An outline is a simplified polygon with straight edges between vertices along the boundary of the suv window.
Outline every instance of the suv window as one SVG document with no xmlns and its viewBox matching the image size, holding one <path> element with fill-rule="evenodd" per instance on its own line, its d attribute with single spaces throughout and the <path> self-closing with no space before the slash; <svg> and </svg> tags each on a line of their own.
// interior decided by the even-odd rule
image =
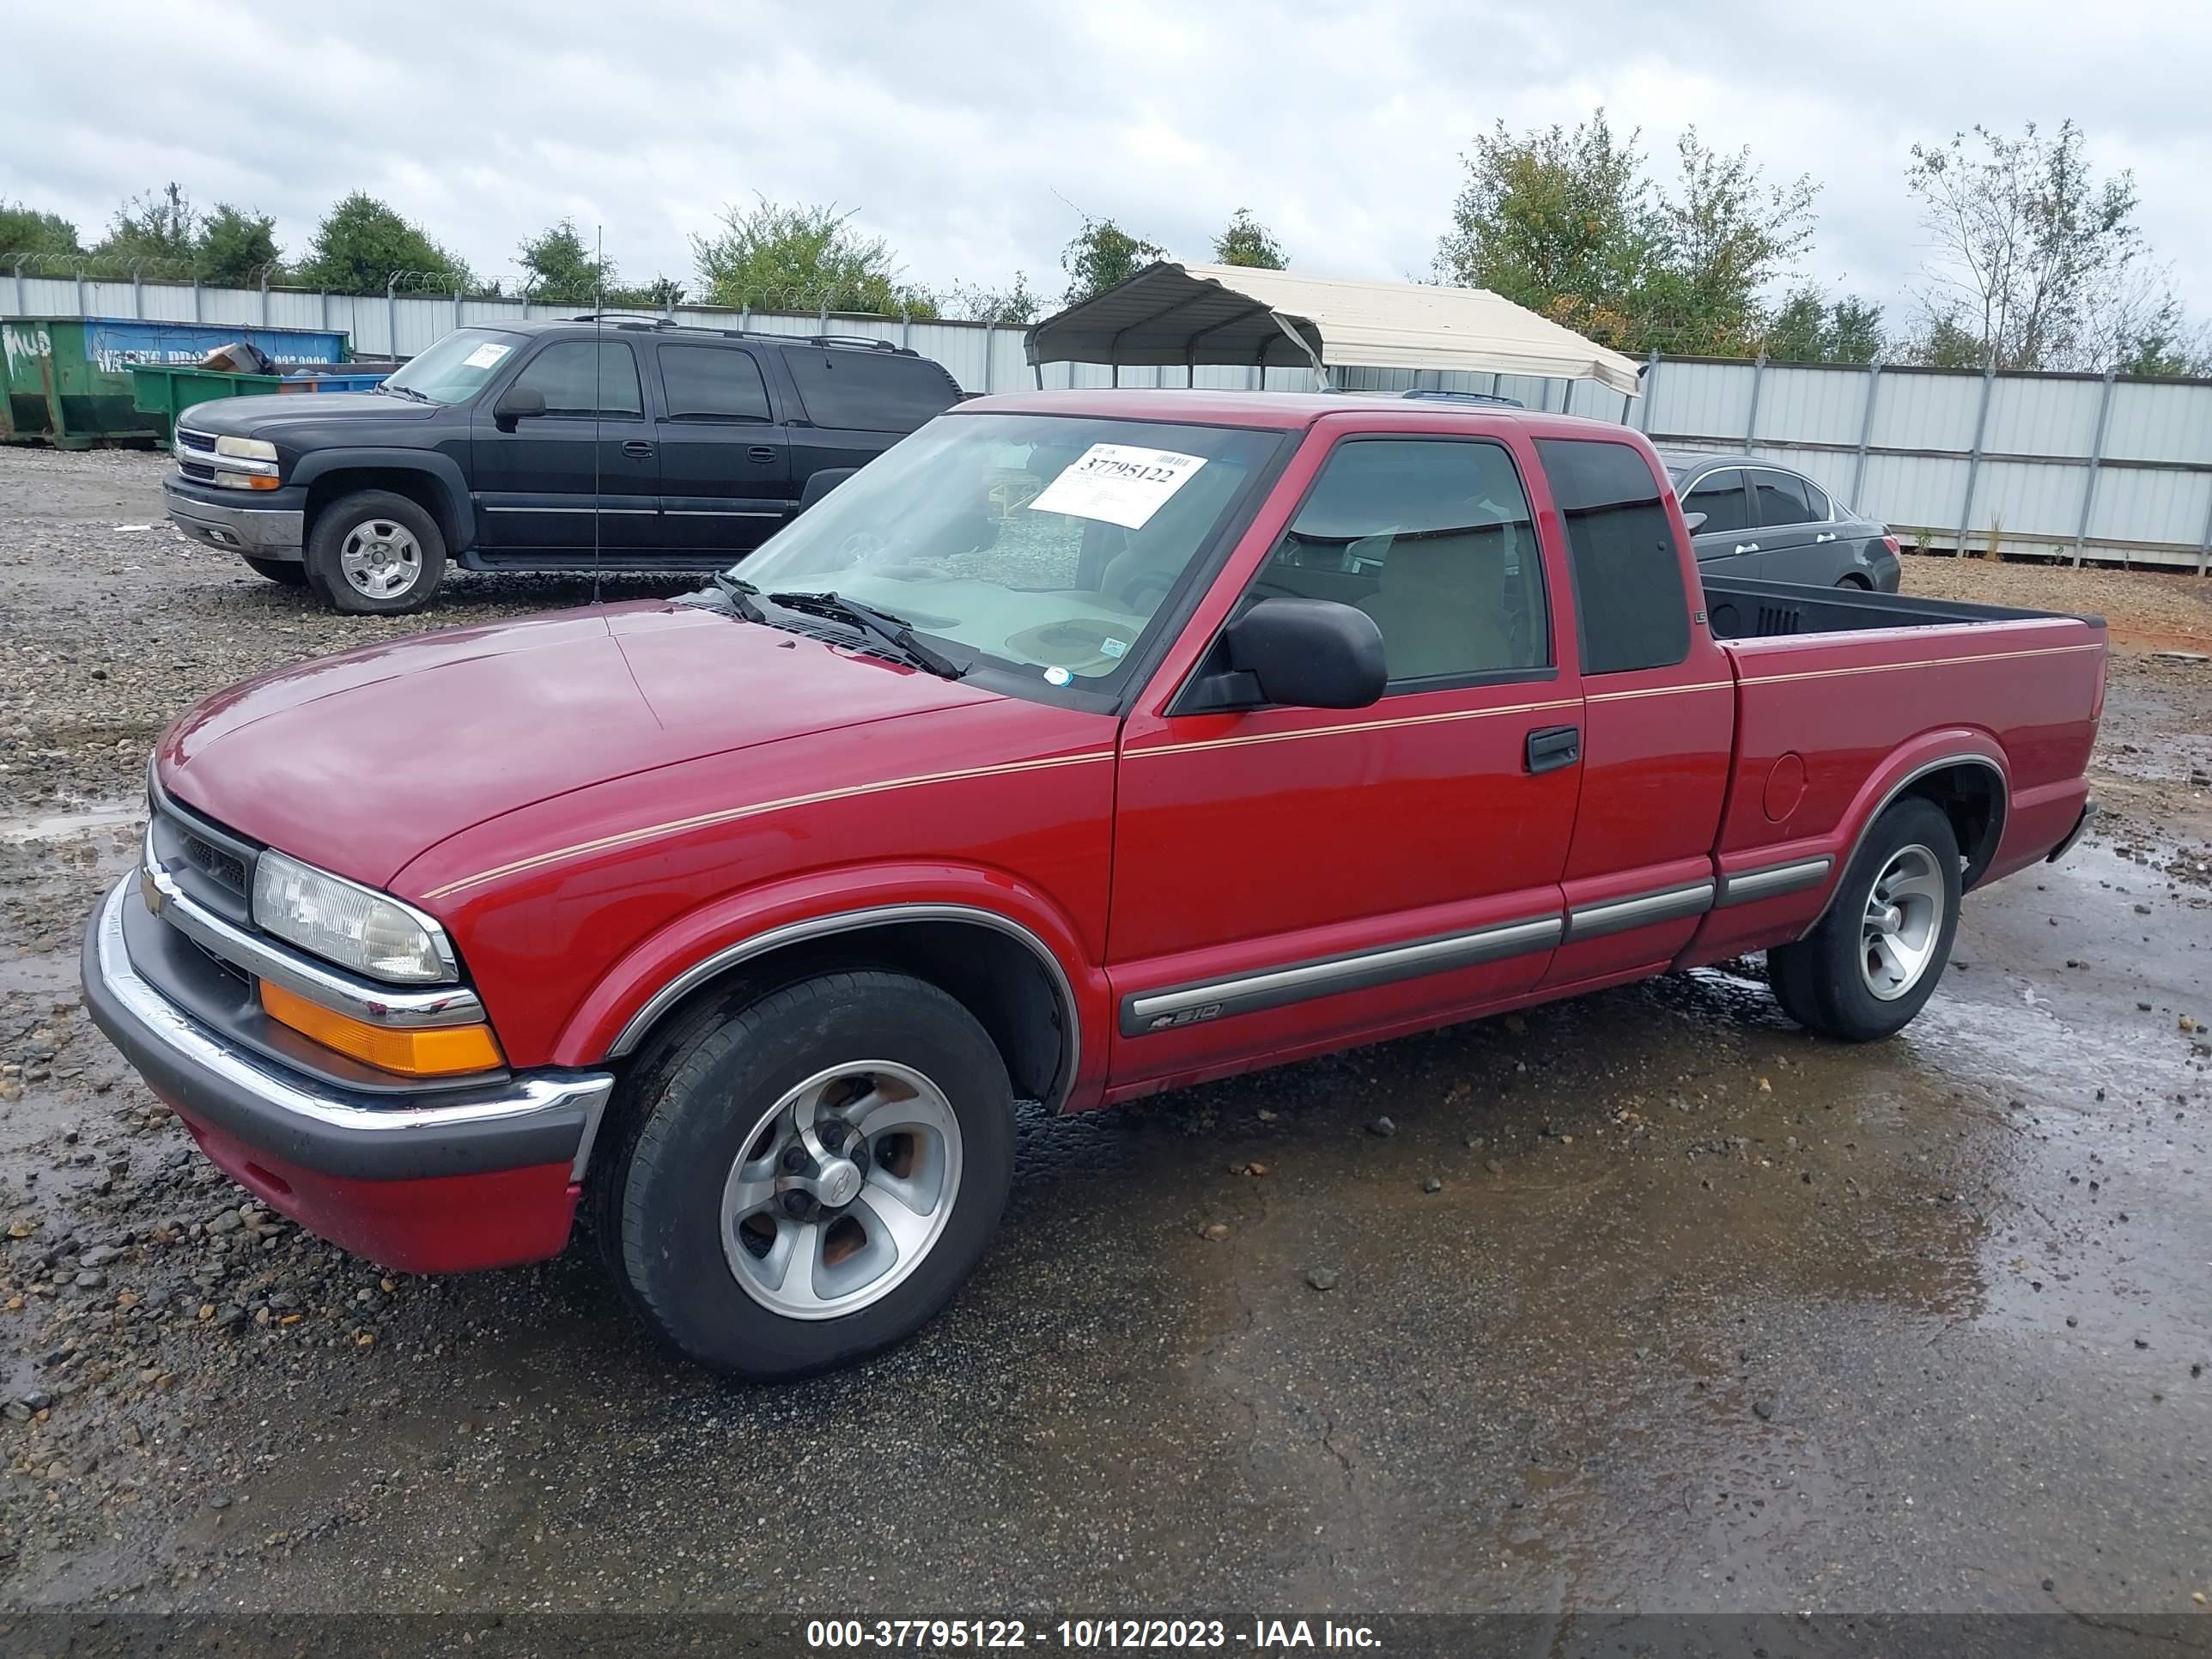
<svg viewBox="0 0 2212 1659">
<path fill-rule="evenodd" d="M 1764 526 L 1784 526 L 1810 522 L 1814 518 L 1802 482 L 1792 475 L 1771 471 L 1753 471 L 1751 475 L 1759 509 L 1759 521 Z"/>
<path fill-rule="evenodd" d="M 1702 512 L 1707 515 L 1705 523 L 1696 528 L 1694 534 L 1704 535 L 1737 532 L 1747 528 L 1751 522 L 1749 506 L 1744 488 L 1744 477 L 1741 469 L 1730 468 L 1713 472 L 1697 481 L 1682 501 L 1685 514 Z"/>
<path fill-rule="evenodd" d="M 1535 442 L 1566 529 L 1584 673 L 1597 674 L 1668 665 L 1686 660 L 1689 648 L 1687 607 L 1679 553 L 1656 479 L 1641 453 L 1626 445 L 1606 441 L 1539 439 Z"/>
<path fill-rule="evenodd" d="M 1394 684 L 1542 668 L 1551 662 L 1548 614 L 1533 518 L 1517 472 L 1503 447 L 1484 441 L 1359 439 L 1344 441 L 1332 452 L 1276 550 L 1255 582 L 1252 598 L 1285 594 L 1352 603 L 1374 618 L 1384 639 L 1389 678 Z"/>
<path fill-rule="evenodd" d="M 666 399 L 666 417 L 672 421 L 765 422 L 772 419 L 763 373 L 753 357 L 744 349 L 726 347 L 661 345 L 658 353 Z"/>
<path fill-rule="evenodd" d="M 788 347 L 783 356 L 810 419 L 823 428 L 904 433 L 915 430 L 958 401 L 958 389 L 946 370 L 932 360 L 887 351 L 854 348 Z"/>
<path fill-rule="evenodd" d="M 521 370 L 514 386 L 542 392 L 549 416 L 637 416 L 643 410 L 635 354 L 627 342 L 559 341 L 545 348 Z"/>
</svg>

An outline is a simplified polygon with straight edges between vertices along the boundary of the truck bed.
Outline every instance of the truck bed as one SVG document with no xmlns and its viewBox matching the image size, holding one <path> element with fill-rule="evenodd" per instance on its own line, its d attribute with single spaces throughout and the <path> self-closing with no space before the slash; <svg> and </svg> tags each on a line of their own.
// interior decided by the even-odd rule
<svg viewBox="0 0 2212 1659">
<path fill-rule="evenodd" d="M 1717 640 L 1733 641 L 1983 623 L 2077 621 L 2102 628 L 2102 617 L 1856 589 L 1810 587 L 1798 584 L 1711 578 L 1703 580 L 1711 632 Z"/>
</svg>

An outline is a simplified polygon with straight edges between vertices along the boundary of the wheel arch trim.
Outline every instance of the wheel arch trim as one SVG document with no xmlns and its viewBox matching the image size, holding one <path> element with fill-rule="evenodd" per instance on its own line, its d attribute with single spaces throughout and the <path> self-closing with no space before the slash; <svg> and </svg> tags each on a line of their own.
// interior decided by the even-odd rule
<svg viewBox="0 0 2212 1659">
<path fill-rule="evenodd" d="M 1798 937 L 1810 933 L 1826 916 L 1875 824 L 1891 806 L 1912 791 L 1913 786 L 1936 774 L 1963 767 L 1975 767 L 1990 773 L 1996 781 L 1996 815 L 1987 836 L 1990 856 L 1981 859 L 1973 874 L 1986 867 L 2002 840 L 2005 818 L 2009 811 L 2011 788 L 2009 775 L 2001 759 L 1982 750 L 1960 750 L 1914 763 L 1893 780 L 1871 808 L 1860 818 L 1857 828 L 1837 860 L 1837 876 L 1818 914 L 1807 925 Z M 1972 880 L 1962 881 L 1962 891 L 1972 889 Z"/>
<path fill-rule="evenodd" d="M 1057 1109 L 1074 1090 L 1082 1055 L 1081 1018 L 1073 981 L 1057 955 L 1035 931 L 1018 921 L 984 907 L 947 902 L 916 902 L 871 906 L 795 921 L 748 935 L 702 957 L 663 982 L 626 1021 L 605 1052 L 610 1060 L 630 1054 L 662 1017 L 687 995 L 727 970 L 789 946 L 837 936 L 921 922 L 949 922 L 988 927 L 1024 945 L 1045 975 L 1061 1020 L 1061 1060 L 1053 1097 L 1044 1103 L 1048 1109 Z"/>
</svg>

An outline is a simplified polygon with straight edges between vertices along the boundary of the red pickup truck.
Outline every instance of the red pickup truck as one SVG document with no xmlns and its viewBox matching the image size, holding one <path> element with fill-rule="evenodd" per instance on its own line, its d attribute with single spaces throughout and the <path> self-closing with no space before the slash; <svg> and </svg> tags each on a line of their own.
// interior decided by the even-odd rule
<svg viewBox="0 0 2212 1659">
<path fill-rule="evenodd" d="M 522 1262 L 562 1250 L 580 1205 L 644 1320 L 703 1364 L 750 1376 L 792 1376 L 845 1361 L 910 1333 L 951 1296 L 982 1251 L 1009 1189 L 1017 1100 L 1079 1109 L 1764 949 L 1780 1006 L 1809 1029 L 1851 1041 L 1897 1031 L 1936 988 L 1966 890 L 2065 851 L 2092 811 L 2083 776 L 2102 706 L 2106 632 L 2097 619 L 1747 581 L 1700 583 L 1664 467 L 1636 432 L 1535 412 L 1331 397 L 1127 392 L 988 397 L 951 410 L 848 482 L 708 592 L 385 643 L 249 681 L 191 709 L 157 747 L 143 868 L 106 898 L 88 929 L 83 976 L 94 1015 L 222 1169 L 278 1212 L 387 1266 L 433 1272 Z"/>
</svg>

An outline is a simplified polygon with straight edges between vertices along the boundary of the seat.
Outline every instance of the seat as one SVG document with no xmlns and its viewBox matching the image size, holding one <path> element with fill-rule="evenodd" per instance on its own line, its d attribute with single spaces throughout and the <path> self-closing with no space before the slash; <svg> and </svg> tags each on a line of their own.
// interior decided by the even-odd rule
<svg viewBox="0 0 2212 1659">
<path fill-rule="evenodd" d="M 1397 538 L 1388 550 L 1376 592 L 1359 601 L 1358 606 L 1375 621 L 1385 642 L 1388 678 L 1395 681 L 1471 673 L 1519 666 L 1505 606 L 1506 579 L 1503 531 L 1494 528 Z"/>
</svg>

